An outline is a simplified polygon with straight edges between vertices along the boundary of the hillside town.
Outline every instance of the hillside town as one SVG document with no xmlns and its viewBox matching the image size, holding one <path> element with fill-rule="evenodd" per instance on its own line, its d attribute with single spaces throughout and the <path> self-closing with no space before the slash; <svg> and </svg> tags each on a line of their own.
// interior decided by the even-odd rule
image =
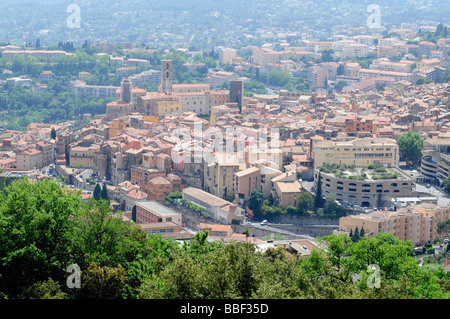
<svg viewBox="0 0 450 319">
<path fill-rule="evenodd" d="M 366 1 L 334 0 L 319 1 L 279 0 L 163 0 L 69 1 L 54 0 L 22 1 L 0 0 L 0 130 L 0 301 L 56 299 L 67 300 L 146 300 L 142 305 L 176 319 L 187 315 L 274 317 L 310 305 L 309 300 L 345 300 L 450 299 L 450 7 L 447 0 Z M 117 315 L 121 302 L 105 308 Z M 15 312 L 37 307 L 19 307 L 13 302 Z M 323 307 L 334 313 L 336 307 Z"/>
<path fill-rule="evenodd" d="M 208 229 L 211 240 L 250 240 L 267 246 L 267 238 L 284 238 L 276 243 L 300 242 L 298 253 L 307 254 L 316 237 L 336 233 L 350 234 L 363 228 L 368 237 L 383 231 L 420 246 L 436 240 L 437 224 L 450 219 L 449 198 L 443 186 L 450 176 L 450 83 L 442 80 L 450 65 L 450 38 L 441 38 L 435 43 L 425 41 L 410 29 L 394 29 L 392 38 L 373 35 L 350 36 L 336 35 L 328 41 L 301 40 L 298 47 L 291 47 L 288 42 L 268 43 L 260 47 L 245 47 L 253 53 L 245 59 L 237 55 L 238 50 L 225 47 L 216 48 L 220 65 L 233 66 L 230 70 L 210 70 L 204 83 L 174 83 L 174 65 L 172 60 L 162 59 L 160 69 L 150 69 L 149 60 L 109 56 L 109 64 L 116 66 L 117 76 L 121 77 L 120 86 L 86 85 L 89 72 L 79 72 L 77 80 L 71 80 L 70 88 L 77 97 L 110 98 L 104 114 L 82 114 L 79 126 L 73 120 L 55 124 L 29 123 L 24 131 L 2 129 L 0 137 L 0 176 L 8 180 L 25 176 L 31 180 L 56 179 L 70 188 L 80 190 L 84 202 L 93 197 L 97 185 L 103 185 L 113 211 L 122 211 L 124 220 L 139 224 L 147 232 L 161 234 L 164 238 L 189 239 L 196 233 Z M 252 79 L 242 75 L 249 72 L 268 73 L 273 70 L 306 77 L 309 90 L 300 91 L 275 88 L 264 94 L 256 93 L 248 94 L 244 88 Z M 22 50 L 16 46 L 2 46 L 2 58 L 12 61 L 17 56 L 51 59 L 72 54 L 64 51 Z M 301 217 L 295 216 L 301 205 L 300 196 L 308 193 L 340 208 L 345 213 L 327 217 L 326 208 L 310 207 Z M 420 157 L 415 161 L 404 154 L 398 142 L 401 136 L 416 132 L 424 144 Z M 37 80 L 24 76 L 7 78 L 5 82 L 46 91 L 45 83 L 54 77 L 51 71 L 43 71 Z M 266 202 L 264 214 L 259 207 L 251 209 L 256 190 Z M 205 67 L 204 62 L 183 64 L 189 70 Z M 370 57 L 371 63 L 364 66 L 354 60 Z M 324 57 L 331 54 L 333 62 L 325 62 Z M 145 89 L 156 85 L 155 92 Z M 140 51 L 131 44 L 129 50 Z"/>
</svg>

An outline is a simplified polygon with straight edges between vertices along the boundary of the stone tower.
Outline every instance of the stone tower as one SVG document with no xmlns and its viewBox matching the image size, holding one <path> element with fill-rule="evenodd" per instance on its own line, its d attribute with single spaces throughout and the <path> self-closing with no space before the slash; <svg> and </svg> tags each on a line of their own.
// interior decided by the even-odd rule
<svg viewBox="0 0 450 319">
<path fill-rule="evenodd" d="M 242 111 L 243 101 L 244 85 L 242 80 L 231 80 L 230 83 L 230 102 L 233 103 L 237 103 L 239 108 L 240 112 Z"/>
<path fill-rule="evenodd" d="M 171 94 L 172 92 L 172 75 L 173 73 L 172 60 L 162 60 L 161 77 L 161 92 L 165 94 Z"/>
<path fill-rule="evenodd" d="M 120 99 L 122 102 L 131 103 L 132 97 L 132 86 L 130 80 L 127 78 L 126 78 L 122 81 L 121 86 L 121 95 Z"/>
</svg>

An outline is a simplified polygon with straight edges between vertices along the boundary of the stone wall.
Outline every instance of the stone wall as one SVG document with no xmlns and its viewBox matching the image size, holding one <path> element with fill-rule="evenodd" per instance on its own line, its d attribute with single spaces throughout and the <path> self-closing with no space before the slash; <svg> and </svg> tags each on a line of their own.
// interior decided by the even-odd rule
<svg viewBox="0 0 450 319">
<path fill-rule="evenodd" d="M 339 220 L 337 219 L 328 219 L 320 218 L 308 217 L 296 216 L 286 215 L 283 215 L 276 217 L 273 222 L 276 223 L 286 224 L 307 225 L 339 225 Z"/>
</svg>

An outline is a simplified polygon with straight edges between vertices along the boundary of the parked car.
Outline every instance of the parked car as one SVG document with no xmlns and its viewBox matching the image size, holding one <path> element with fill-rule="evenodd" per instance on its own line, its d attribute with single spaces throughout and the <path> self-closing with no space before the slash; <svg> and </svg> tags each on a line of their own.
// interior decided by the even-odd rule
<svg viewBox="0 0 450 319">
<path fill-rule="evenodd" d="M 261 226 L 265 226 L 268 225 L 268 221 L 267 220 L 263 220 L 260 224 Z"/>
</svg>

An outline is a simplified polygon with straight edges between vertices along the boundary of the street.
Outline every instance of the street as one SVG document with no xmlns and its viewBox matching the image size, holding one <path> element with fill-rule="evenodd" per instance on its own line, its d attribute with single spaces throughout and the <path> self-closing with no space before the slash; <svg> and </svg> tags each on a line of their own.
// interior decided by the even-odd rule
<svg viewBox="0 0 450 319">
<path fill-rule="evenodd" d="M 440 190 L 432 186 L 428 189 L 425 185 L 416 184 L 416 191 L 418 192 L 427 193 L 434 197 L 436 197 L 438 200 L 437 204 L 440 206 L 450 206 L 450 200 L 449 196 L 444 193 Z"/>
</svg>

